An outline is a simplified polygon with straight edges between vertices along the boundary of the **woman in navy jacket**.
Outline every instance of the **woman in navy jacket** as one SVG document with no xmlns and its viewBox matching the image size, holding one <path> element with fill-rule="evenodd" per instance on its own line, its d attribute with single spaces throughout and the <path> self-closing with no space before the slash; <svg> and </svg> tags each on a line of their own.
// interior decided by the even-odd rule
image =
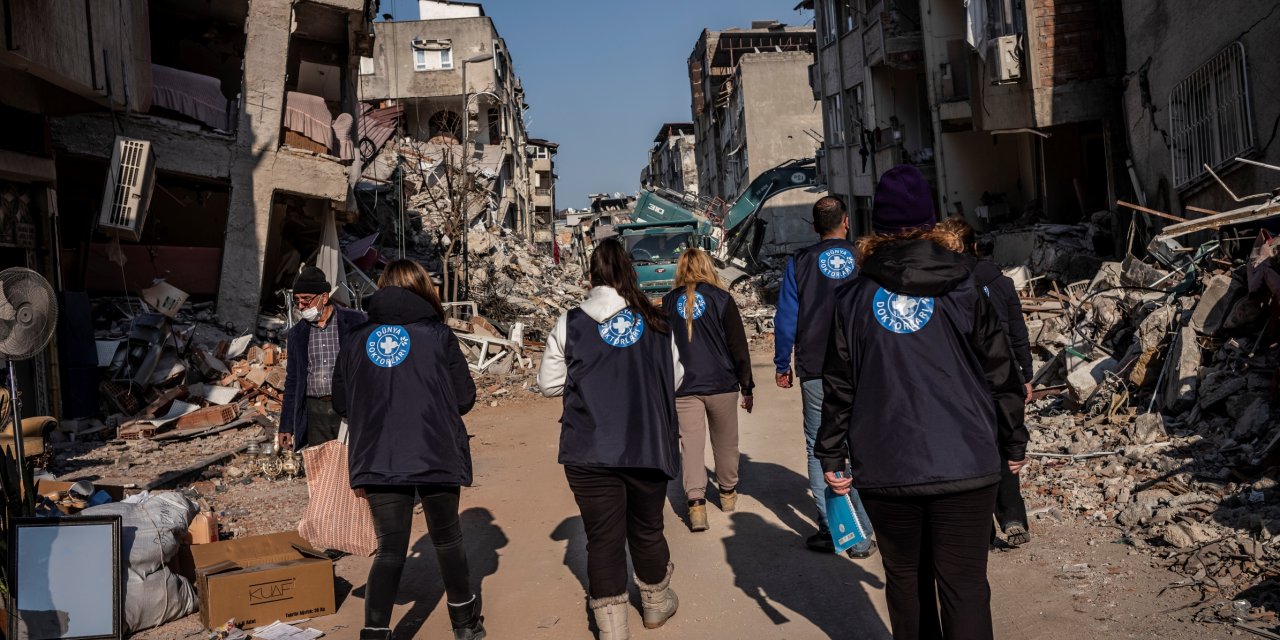
<svg viewBox="0 0 1280 640">
<path fill-rule="evenodd" d="M 705 442 L 710 435 L 721 509 L 724 513 L 735 511 L 739 476 L 738 407 L 751 411 L 753 406 L 753 380 L 748 342 L 738 306 L 719 278 L 709 255 L 696 247 L 682 254 L 677 265 L 676 287 L 663 298 L 662 304 L 672 325 L 684 371 L 684 380 L 677 390 L 676 406 L 680 429 L 683 458 L 683 483 L 689 510 L 689 527 L 694 532 L 708 530 L 705 494 L 708 480 L 705 463 Z"/>
<path fill-rule="evenodd" d="M 618 640 L 628 638 L 627 553 L 628 549 L 642 598 L 644 627 L 660 628 L 677 610 L 676 594 L 669 587 L 673 567 L 663 529 L 663 513 L 667 482 L 677 476 L 679 465 L 678 430 L 675 412 L 675 391 L 680 385 L 683 371 L 666 316 L 641 293 L 628 253 L 615 238 L 602 241 L 591 255 L 589 298 L 579 307 L 566 312 L 559 320 L 548 342 L 537 381 L 545 396 L 564 396 L 559 458 L 580 509 L 587 540 L 587 564 L 590 604 L 602 640 Z"/>
<path fill-rule="evenodd" d="M 477 640 L 484 637 L 479 593 L 473 592 L 458 513 L 460 488 L 472 483 L 472 468 L 467 431 L 461 417 L 475 405 L 475 387 L 457 339 L 443 321 L 444 311 L 426 270 L 415 262 L 401 259 L 388 265 L 379 282 L 380 290 L 369 299 L 369 321 L 355 331 L 340 353 L 334 375 L 334 406 L 349 421 L 349 468 L 352 487 L 365 493 L 371 507 L 379 546 L 369 574 L 365 599 L 365 626 L 361 639 L 389 639 L 390 620 L 408 547 L 415 496 L 420 497 L 448 596 L 448 608 L 456 640 Z"/>
<path fill-rule="evenodd" d="M 834 318 L 824 363 L 824 416 L 815 447 L 828 485 L 839 495 L 855 485 L 877 533 L 886 577 L 886 597 L 895 639 L 942 638 L 950 640 L 990 640 L 993 636 L 989 585 L 986 574 L 991 518 L 1002 466 L 1017 474 L 1024 464 L 1026 441 L 1021 380 L 995 310 L 973 280 L 973 259 L 944 248 L 929 231 L 935 221 L 931 188 L 919 171 L 906 164 L 889 170 L 877 185 L 872 216 L 876 234 L 858 241 L 860 277 L 836 294 Z M 838 476 L 850 459 L 851 478 Z"/>
</svg>

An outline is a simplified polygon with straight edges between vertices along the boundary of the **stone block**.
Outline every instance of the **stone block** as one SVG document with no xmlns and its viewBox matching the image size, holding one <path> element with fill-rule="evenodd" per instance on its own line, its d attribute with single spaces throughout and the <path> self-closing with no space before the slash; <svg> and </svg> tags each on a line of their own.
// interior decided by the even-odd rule
<svg viewBox="0 0 1280 640">
<path fill-rule="evenodd" d="M 1139 444 L 1150 444 L 1167 438 L 1163 415 L 1157 412 L 1137 416 L 1133 425 L 1133 437 L 1135 442 Z"/>
</svg>

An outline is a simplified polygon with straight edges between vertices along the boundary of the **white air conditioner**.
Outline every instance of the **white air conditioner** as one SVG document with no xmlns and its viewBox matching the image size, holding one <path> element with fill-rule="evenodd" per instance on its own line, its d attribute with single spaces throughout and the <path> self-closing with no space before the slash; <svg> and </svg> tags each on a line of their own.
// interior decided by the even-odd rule
<svg viewBox="0 0 1280 640">
<path fill-rule="evenodd" d="M 1014 35 L 1008 35 L 995 38 L 990 41 L 990 54 L 988 58 L 989 69 L 991 74 L 991 81 L 996 84 L 1009 83 L 1015 83 L 1021 80 L 1023 74 L 1022 67 L 1020 36 Z"/>
<path fill-rule="evenodd" d="M 115 143 L 104 191 L 98 226 L 103 232 L 135 241 L 140 240 L 144 223 L 154 188 L 155 158 L 150 141 L 117 137 Z"/>
</svg>

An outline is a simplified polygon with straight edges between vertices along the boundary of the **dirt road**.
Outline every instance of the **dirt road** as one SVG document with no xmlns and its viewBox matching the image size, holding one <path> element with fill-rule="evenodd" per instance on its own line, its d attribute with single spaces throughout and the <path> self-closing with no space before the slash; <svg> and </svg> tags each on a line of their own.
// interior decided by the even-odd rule
<svg viewBox="0 0 1280 640">
<path fill-rule="evenodd" d="M 802 540 L 813 532 L 813 505 L 807 494 L 798 389 L 780 390 L 772 385 L 772 367 L 767 354 L 756 354 L 757 401 L 754 415 L 741 414 L 742 482 L 738 513 L 726 515 L 710 507 L 711 531 L 693 535 L 684 525 L 675 483 L 666 522 L 676 570 L 673 584 L 681 599 L 680 612 L 664 629 L 643 631 L 633 611 L 633 634 L 646 638 L 877 639 L 889 637 L 880 558 L 858 561 L 806 551 Z M 559 401 L 530 398 L 496 408 L 480 407 L 466 420 L 472 433 L 477 484 L 463 491 L 462 514 L 474 579 L 483 585 L 487 625 L 492 639 L 592 639 L 584 597 L 585 549 L 581 521 L 557 460 Z M 1176 590 L 1159 599 L 1154 595 L 1172 580 L 1171 573 L 1150 566 L 1146 555 L 1132 555 L 1108 530 L 1080 523 L 1033 522 L 1035 538 L 1030 548 L 993 555 L 991 572 L 998 637 L 1024 640 L 1098 638 L 1210 639 L 1226 629 L 1184 623 L 1162 612 L 1186 603 Z M 396 638 L 443 638 L 451 636 L 433 551 L 420 516 L 395 615 Z M 345 558 L 338 563 L 340 612 L 309 623 L 338 640 L 358 637 L 369 558 Z M 176 638 L 195 633 L 193 617 L 145 635 L 149 638 Z"/>
</svg>

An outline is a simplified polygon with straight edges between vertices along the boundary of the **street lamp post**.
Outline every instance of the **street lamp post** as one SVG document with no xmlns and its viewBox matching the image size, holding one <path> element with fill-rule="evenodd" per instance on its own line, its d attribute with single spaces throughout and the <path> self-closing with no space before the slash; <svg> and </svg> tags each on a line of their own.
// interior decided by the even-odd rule
<svg viewBox="0 0 1280 640">
<path fill-rule="evenodd" d="M 493 54 L 483 54 L 462 60 L 462 146 L 463 160 L 462 167 L 465 174 L 471 154 L 469 146 L 469 115 L 467 73 L 467 64 L 483 62 L 493 59 Z M 469 214 L 467 210 L 465 198 L 460 201 L 464 210 L 460 213 L 463 218 L 462 239 L 463 263 L 463 281 L 461 289 L 461 297 L 464 301 L 470 298 L 469 285 L 469 249 L 468 245 L 469 229 Z M 464 174 L 462 182 L 465 183 L 466 178 Z"/>
</svg>

